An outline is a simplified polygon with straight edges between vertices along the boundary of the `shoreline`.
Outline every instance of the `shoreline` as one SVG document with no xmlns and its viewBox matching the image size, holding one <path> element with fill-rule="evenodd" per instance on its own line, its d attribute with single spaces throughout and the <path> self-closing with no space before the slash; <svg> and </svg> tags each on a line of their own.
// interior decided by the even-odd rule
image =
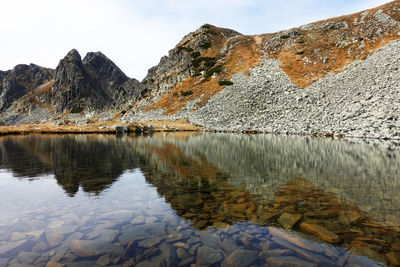
<svg viewBox="0 0 400 267">
<path fill-rule="evenodd" d="M 250 135 L 257 134 L 267 134 L 284 135 L 305 136 L 318 137 L 336 139 L 353 139 L 366 140 L 389 141 L 400 141 L 400 138 L 394 138 L 386 137 L 380 138 L 364 136 L 354 136 L 342 134 L 317 132 L 313 133 L 276 132 L 271 132 L 255 130 L 221 130 L 205 129 L 201 126 L 191 124 L 185 119 L 179 119 L 174 121 L 165 120 L 153 121 L 139 121 L 131 123 L 116 121 L 97 121 L 90 124 L 76 124 L 70 121 L 62 125 L 56 125 L 61 122 L 23 124 L 18 126 L 0 126 L 0 136 L 11 135 L 47 134 L 108 134 L 131 133 L 176 132 L 199 132 L 235 134 L 246 134 Z M 122 127 L 123 131 L 118 131 L 116 127 Z"/>
</svg>

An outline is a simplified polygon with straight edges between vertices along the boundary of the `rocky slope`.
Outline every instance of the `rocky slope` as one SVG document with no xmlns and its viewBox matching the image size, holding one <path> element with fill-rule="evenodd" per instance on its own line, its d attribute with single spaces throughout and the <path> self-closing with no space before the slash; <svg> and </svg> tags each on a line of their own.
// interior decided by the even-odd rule
<svg viewBox="0 0 400 267">
<path fill-rule="evenodd" d="M 9 123 L 33 120 L 13 113 L 27 108 L 31 113 L 47 119 L 74 114 L 105 119 L 119 119 L 125 121 L 187 118 L 192 123 L 202 125 L 205 129 L 242 131 L 253 130 L 270 132 L 319 133 L 386 138 L 400 138 L 399 102 L 399 81 L 400 17 L 400 1 L 396 0 L 380 7 L 354 14 L 330 19 L 275 33 L 250 36 L 241 34 L 233 30 L 221 28 L 206 24 L 186 36 L 154 67 L 149 70 L 148 74 L 141 83 L 124 75 L 115 64 L 100 53 L 89 53 L 82 61 L 77 51 L 73 50 L 60 62 L 51 81 L 38 87 L 38 94 L 29 93 L 14 102 L 12 112 L 8 109 L 3 118 Z M 9 72 L 1 72 L 0 78 Z M 42 109 L 47 108 L 46 117 Z"/>
<path fill-rule="evenodd" d="M 16 124 L 34 122 L 40 120 L 46 121 L 71 114 L 83 115 L 92 112 L 109 111 L 116 106 L 126 102 L 126 99 L 137 99 L 139 95 L 139 82 L 126 76 L 113 62 L 100 52 L 89 53 L 82 59 L 77 50 L 73 49 L 61 60 L 55 70 L 44 68 L 34 65 L 18 65 L 13 70 L 0 73 L 1 88 L 0 103 L 0 111 L 3 111 L 2 116 L 7 124 Z"/>
<path fill-rule="evenodd" d="M 157 68 L 174 63 L 172 59 L 180 55 L 193 57 L 189 67 L 180 71 L 175 66 L 174 75 L 167 79 L 159 77 L 160 73 L 149 72 L 148 81 L 154 81 L 158 87 L 152 90 L 148 97 L 138 102 L 131 112 L 127 112 L 125 118 L 131 120 L 140 119 L 163 119 L 187 118 L 193 123 L 203 125 L 206 129 L 223 130 L 253 130 L 275 132 L 341 134 L 351 136 L 385 137 L 400 138 L 399 107 L 399 88 L 398 57 L 400 45 L 396 40 L 400 38 L 400 1 L 394 1 L 388 4 L 363 12 L 319 22 L 272 34 L 246 36 L 236 33 L 228 35 L 225 30 L 206 24 L 196 31 L 183 38 L 176 48 L 170 51 L 169 57 L 162 60 Z M 172 78 L 188 72 L 192 73 L 191 77 L 176 82 L 174 87 L 166 86 Z M 206 40 L 207 46 L 196 46 L 198 40 Z"/>
</svg>

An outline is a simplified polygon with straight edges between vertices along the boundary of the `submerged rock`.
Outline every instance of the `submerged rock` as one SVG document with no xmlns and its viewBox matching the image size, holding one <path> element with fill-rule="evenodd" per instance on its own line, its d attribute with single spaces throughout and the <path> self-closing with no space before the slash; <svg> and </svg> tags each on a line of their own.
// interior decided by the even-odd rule
<svg viewBox="0 0 400 267">
<path fill-rule="evenodd" d="M 88 257 L 95 256 L 108 253 L 112 253 L 118 255 L 123 255 L 124 251 L 123 247 L 107 243 L 97 242 L 98 241 L 82 240 L 74 240 L 70 242 L 70 244 L 71 250 L 76 254 L 81 257 Z"/>
</svg>

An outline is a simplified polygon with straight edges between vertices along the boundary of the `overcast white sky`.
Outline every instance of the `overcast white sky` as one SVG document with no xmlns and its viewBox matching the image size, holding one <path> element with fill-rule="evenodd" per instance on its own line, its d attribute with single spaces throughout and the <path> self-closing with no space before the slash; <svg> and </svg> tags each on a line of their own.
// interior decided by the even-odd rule
<svg viewBox="0 0 400 267">
<path fill-rule="evenodd" d="M 83 58 L 89 51 L 101 51 L 118 65 L 128 76 L 141 80 L 146 74 L 148 69 L 157 64 L 162 56 L 167 54 L 185 35 L 206 23 L 233 29 L 245 34 L 254 34 L 274 32 L 332 17 L 356 12 L 390 2 L 385 0 L 237 0 L 0 0 L 0 70 L 8 70 L 21 63 L 27 64 L 32 63 L 47 67 L 55 68 L 60 60 L 73 48 L 77 49 Z"/>
</svg>

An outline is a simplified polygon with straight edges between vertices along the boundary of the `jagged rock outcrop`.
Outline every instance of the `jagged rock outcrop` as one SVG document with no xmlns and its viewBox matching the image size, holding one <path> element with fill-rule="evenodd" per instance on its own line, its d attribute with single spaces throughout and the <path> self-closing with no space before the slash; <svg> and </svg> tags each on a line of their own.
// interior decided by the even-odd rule
<svg viewBox="0 0 400 267">
<path fill-rule="evenodd" d="M 78 52 L 73 48 L 64 59 L 62 59 L 56 69 L 55 82 L 52 89 L 52 103 L 58 113 L 69 111 L 73 113 L 77 113 L 84 110 L 91 111 L 102 110 L 110 107 L 123 97 L 135 98 L 139 82 L 133 79 L 128 78 L 113 62 L 100 52 L 92 53 L 88 53 L 84 59 L 82 60 Z"/>
<path fill-rule="evenodd" d="M 22 64 L 16 66 L 11 70 L 4 72 L 0 72 L 0 111 L 3 111 L 9 107 L 15 101 L 19 99 L 28 93 L 34 91 L 38 86 L 43 84 L 53 79 L 54 75 L 54 70 L 47 68 L 41 67 L 37 65 L 33 64 L 27 65 Z"/>
<path fill-rule="evenodd" d="M 12 70 L 0 72 L 0 111 L 5 122 L 10 125 L 47 120 L 64 114 L 86 112 L 99 112 L 112 109 L 116 106 L 126 104 L 128 99 L 133 101 L 139 98 L 139 81 L 127 77 L 113 62 L 100 52 L 89 52 L 83 60 L 77 50 L 73 49 L 61 60 L 55 70 L 41 67 L 33 64 L 29 65 L 18 65 Z"/>
</svg>

